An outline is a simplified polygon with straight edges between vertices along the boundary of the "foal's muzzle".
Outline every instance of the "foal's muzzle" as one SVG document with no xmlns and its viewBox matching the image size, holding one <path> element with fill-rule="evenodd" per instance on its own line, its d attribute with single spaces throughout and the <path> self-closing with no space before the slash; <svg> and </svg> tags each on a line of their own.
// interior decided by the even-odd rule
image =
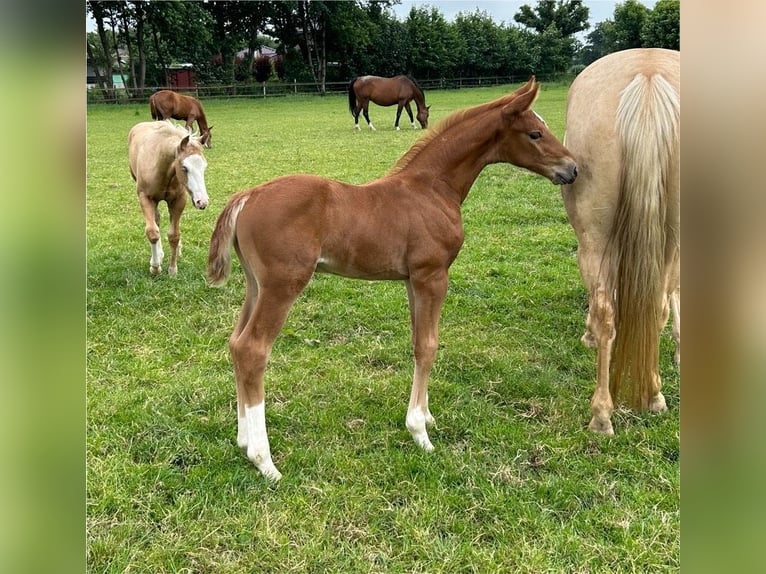
<svg viewBox="0 0 766 574">
<path fill-rule="evenodd" d="M 578 174 L 576 163 L 573 162 L 565 167 L 556 169 L 553 176 L 552 181 L 555 184 L 570 184 L 574 182 Z"/>
</svg>

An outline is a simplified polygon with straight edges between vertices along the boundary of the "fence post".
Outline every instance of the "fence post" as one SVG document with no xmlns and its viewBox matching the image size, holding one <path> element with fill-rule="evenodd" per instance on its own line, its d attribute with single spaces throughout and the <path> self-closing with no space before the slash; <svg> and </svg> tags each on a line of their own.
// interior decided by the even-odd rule
<svg viewBox="0 0 766 574">
<path fill-rule="evenodd" d="M 298 95 L 297 94 L 297 79 L 294 79 L 294 94 Z"/>
</svg>

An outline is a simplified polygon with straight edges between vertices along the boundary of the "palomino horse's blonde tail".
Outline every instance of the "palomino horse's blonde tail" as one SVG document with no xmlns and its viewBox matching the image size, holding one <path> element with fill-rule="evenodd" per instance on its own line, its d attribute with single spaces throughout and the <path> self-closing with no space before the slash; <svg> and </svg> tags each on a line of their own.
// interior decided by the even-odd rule
<svg viewBox="0 0 766 574">
<path fill-rule="evenodd" d="M 235 237 L 236 225 L 238 216 L 250 196 L 250 190 L 236 193 L 230 198 L 217 220 L 210 242 L 207 272 L 207 278 L 210 286 L 221 286 L 227 281 L 231 270 L 231 251 Z"/>
<path fill-rule="evenodd" d="M 619 396 L 621 385 L 626 378 L 632 383 L 629 398 L 633 408 L 646 409 L 650 400 L 658 391 L 659 341 L 665 284 L 664 274 L 667 233 L 667 196 L 670 163 L 677 155 L 679 147 L 680 95 L 659 73 L 649 76 L 638 74 L 623 91 L 617 111 L 617 131 L 621 142 L 622 158 L 619 201 L 609 242 L 610 272 L 609 289 L 615 296 L 616 333 L 611 366 L 610 391 L 614 399 Z"/>
</svg>

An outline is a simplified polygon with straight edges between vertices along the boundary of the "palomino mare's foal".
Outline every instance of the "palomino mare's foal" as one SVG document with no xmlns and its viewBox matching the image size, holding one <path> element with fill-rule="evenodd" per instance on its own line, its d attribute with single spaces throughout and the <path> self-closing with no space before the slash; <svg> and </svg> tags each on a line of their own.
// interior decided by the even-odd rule
<svg viewBox="0 0 766 574">
<path fill-rule="evenodd" d="M 578 239 L 578 260 L 582 278 L 589 291 L 589 309 L 583 343 L 597 349 L 597 384 L 591 403 L 592 418 L 589 427 L 594 431 L 613 435 L 611 415 L 623 381 L 631 382 L 630 399 L 633 407 L 658 412 L 666 410 L 658 368 L 660 333 L 673 310 L 673 336 L 677 345 L 676 362 L 680 359 L 680 52 L 661 49 L 634 49 L 614 53 L 592 63 L 573 81 L 568 97 L 565 143 L 577 159 L 580 174 L 574 183 L 561 187 L 564 203 Z"/>
<path fill-rule="evenodd" d="M 200 134 L 200 141 L 207 149 L 212 147 L 212 126 L 208 126 L 206 116 L 201 102 L 192 96 L 188 96 L 169 90 L 160 90 L 151 95 L 149 100 L 151 116 L 155 120 L 167 120 L 171 119 L 185 120 L 185 127 L 191 131 L 194 122 L 197 122 Z"/>
<path fill-rule="evenodd" d="M 351 185 L 311 175 L 288 175 L 232 195 L 219 217 L 211 239 L 207 276 L 212 285 L 224 284 L 230 272 L 233 243 L 246 278 L 246 295 L 239 320 L 229 340 L 237 387 L 238 419 L 237 443 L 265 477 L 276 480 L 281 476 L 272 461 L 266 427 L 264 404 L 264 373 L 271 349 L 292 305 L 316 271 L 363 279 L 405 281 L 409 304 L 415 361 L 413 382 L 405 424 L 417 444 L 428 452 L 433 449 L 425 426 L 433 422 L 428 403 L 428 380 L 437 349 L 439 315 L 448 287 L 448 270 L 464 242 L 460 208 L 477 176 L 487 164 L 505 162 L 524 167 L 551 180 L 554 184 L 571 183 L 578 173 L 573 158 L 530 107 L 538 94 L 539 86 L 533 79 L 511 94 L 484 105 L 456 112 L 414 144 L 387 175 L 364 185 Z"/>
<path fill-rule="evenodd" d="M 150 272 L 155 275 L 160 273 L 164 254 L 160 237 L 158 203 L 164 200 L 168 206 L 170 225 L 167 235 L 171 251 L 171 257 L 168 272 L 171 276 L 176 274 L 180 243 L 180 219 L 189 194 L 195 207 L 204 211 L 209 201 L 204 177 L 207 164 L 200 144 L 187 130 L 168 122 L 143 122 L 135 125 L 129 132 L 129 163 L 131 175 L 136 182 L 137 193 L 145 221 L 145 232 L 151 246 Z"/>
</svg>

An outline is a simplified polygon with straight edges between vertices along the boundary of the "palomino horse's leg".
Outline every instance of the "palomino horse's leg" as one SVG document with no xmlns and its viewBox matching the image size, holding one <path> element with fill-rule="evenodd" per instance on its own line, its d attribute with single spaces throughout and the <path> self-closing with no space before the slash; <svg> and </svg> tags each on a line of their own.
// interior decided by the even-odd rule
<svg viewBox="0 0 766 574">
<path fill-rule="evenodd" d="M 423 280 L 412 276 L 407 282 L 407 289 L 410 308 L 415 364 L 413 381 L 406 419 L 406 426 L 416 443 L 426 451 L 433 451 L 433 446 L 428 437 L 426 426 L 434 423 L 428 404 L 428 385 L 430 373 L 434 362 L 438 345 L 438 328 L 441 309 L 447 291 L 448 281 L 446 269 Z"/>
<path fill-rule="evenodd" d="M 186 193 L 183 194 L 168 204 L 169 218 L 170 221 L 167 236 L 171 251 L 170 262 L 168 268 L 168 274 L 174 277 L 177 273 L 177 268 L 178 258 L 180 254 L 181 244 L 180 219 L 186 204 Z"/>
<path fill-rule="evenodd" d="M 376 131 L 376 128 L 375 128 L 370 120 L 368 111 L 369 105 L 369 101 L 365 101 L 362 108 L 364 116 L 367 122 L 369 127 L 372 131 Z"/>
<path fill-rule="evenodd" d="M 413 129 L 417 129 L 416 122 L 415 124 L 413 113 L 411 108 L 411 104 L 412 103 L 408 102 L 405 104 L 405 108 L 407 112 Z"/>
<path fill-rule="evenodd" d="M 159 215 L 157 202 L 149 198 L 144 194 L 139 192 L 139 200 L 145 221 L 145 233 L 151 247 L 150 272 L 153 276 L 161 273 L 161 265 L 164 255 L 160 236 L 159 225 Z"/>
<path fill-rule="evenodd" d="M 280 480 L 281 474 L 272 462 L 266 426 L 265 411 L 264 373 L 273 344 L 283 325 L 291 306 L 310 278 L 310 273 L 307 277 L 295 282 L 287 282 L 279 283 L 269 289 L 261 287 L 247 320 L 240 319 L 241 330 L 232 334 L 229 343 L 239 393 L 241 396 L 240 407 L 244 412 L 247 457 L 267 479 Z M 245 307 L 251 308 L 246 302 Z"/>
<path fill-rule="evenodd" d="M 613 403 L 609 387 L 609 379 L 612 348 L 616 333 L 615 329 L 613 301 L 610 295 L 604 287 L 599 283 L 591 293 L 590 306 L 586 325 L 587 331 L 591 336 L 597 349 L 597 384 L 591 403 L 592 418 L 588 427 L 593 431 L 610 435 L 614 434 L 611 418 L 613 410 Z"/>
<path fill-rule="evenodd" d="M 670 294 L 670 306 L 672 313 L 673 320 L 672 327 L 672 336 L 675 342 L 676 346 L 674 357 L 674 361 L 677 367 L 680 367 L 680 353 L 681 355 L 680 342 L 681 321 L 680 312 L 680 285 Z"/>
</svg>

